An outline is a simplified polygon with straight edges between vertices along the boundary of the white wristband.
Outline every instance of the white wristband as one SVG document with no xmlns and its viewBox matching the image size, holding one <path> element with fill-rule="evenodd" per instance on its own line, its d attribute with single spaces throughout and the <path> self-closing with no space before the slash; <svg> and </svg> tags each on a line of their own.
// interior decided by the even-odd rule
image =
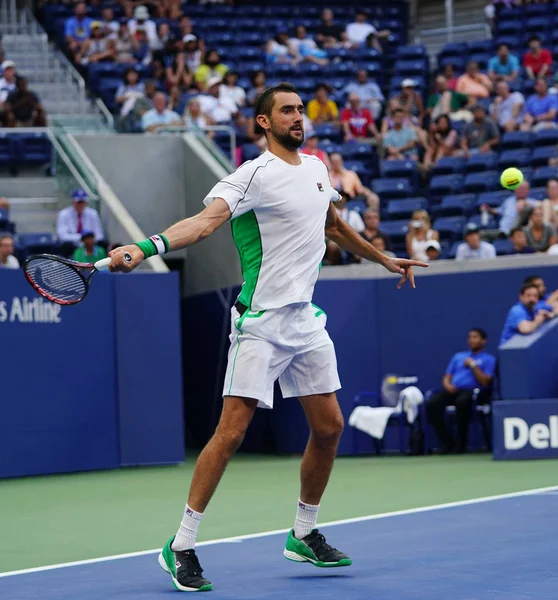
<svg viewBox="0 0 558 600">
<path fill-rule="evenodd" d="M 166 253 L 166 247 L 164 242 L 162 238 L 158 235 L 154 235 L 149 238 L 155 245 L 157 249 L 157 254 L 161 255 Z"/>
</svg>

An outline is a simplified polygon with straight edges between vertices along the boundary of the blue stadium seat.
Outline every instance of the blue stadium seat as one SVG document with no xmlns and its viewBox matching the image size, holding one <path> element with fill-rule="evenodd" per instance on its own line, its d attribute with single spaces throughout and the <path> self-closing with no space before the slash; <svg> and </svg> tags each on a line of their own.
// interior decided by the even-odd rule
<svg viewBox="0 0 558 600">
<path fill-rule="evenodd" d="M 314 125 L 314 130 L 320 140 L 326 140 L 340 142 L 342 137 L 341 132 L 341 128 L 337 125 L 322 124 Z"/>
<path fill-rule="evenodd" d="M 397 58 L 403 58 L 407 60 L 410 60 L 427 56 L 426 46 L 422 45 L 407 45 L 405 46 L 401 46 L 396 49 L 396 54 Z"/>
<path fill-rule="evenodd" d="M 529 148 L 533 145 L 535 138 L 535 134 L 531 132 L 514 131 L 512 132 L 505 132 L 501 139 L 500 144 L 501 150 L 509 150 L 521 148 Z"/>
<path fill-rule="evenodd" d="M 525 26 L 521 19 L 516 20 L 508 20 L 502 21 L 497 23 L 497 29 L 498 35 L 513 35 L 521 33 L 524 29 Z"/>
<path fill-rule="evenodd" d="M 558 145 L 558 129 L 543 129 L 535 133 L 535 146 L 541 146 Z M 557 155 L 558 153 L 558 147 L 557 149 Z"/>
<path fill-rule="evenodd" d="M 371 144 L 367 144 L 351 142 L 343 143 L 341 152 L 345 158 L 358 160 L 369 161 L 373 160 L 374 156 L 374 152 L 373 148 Z"/>
<path fill-rule="evenodd" d="M 444 196 L 440 205 L 436 207 L 435 214 L 439 217 L 462 216 L 468 216 L 473 212 L 477 196 L 474 194 L 459 194 L 455 195 Z"/>
<path fill-rule="evenodd" d="M 521 168 L 531 166 L 531 150 L 526 148 L 518 148 L 520 149 L 506 150 L 501 153 L 498 160 L 498 167 L 503 170 L 510 167 L 516 167 Z"/>
<path fill-rule="evenodd" d="M 469 193 L 478 193 L 486 191 L 490 191 L 498 188 L 500 175 L 498 171 L 487 171 L 483 172 L 477 172 L 466 175 L 463 187 L 464 192 Z"/>
<path fill-rule="evenodd" d="M 364 185 L 368 186 L 371 178 L 374 174 L 374 170 L 370 167 L 363 161 L 359 160 L 345 160 L 344 165 L 346 169 L 355 171 L 358 175 Z"/>
<path fill-rule="evenodd" d="M 375 180 L 372 185 L 372 189 L 379 196 L 382 201 L 393 199 L 400 199 L 410 197 L 413 195 L 413 189 L 408 179 L 398 178 L 400 179 L 393 179 L 389 178 L 383 179 L 380 178 Z"/>
<path fill-rule="evenodd" d="M 390 220 L 410 218 L 412 214 L 415 210 L 428 210 L 428 202 L 426 198 L 420 197 L 415 198 L 411 198 L 399 200 L 395 199 L 389 202 L 385 211 L 385 217 Z"/>
<path fill-rule="evenodd" d="M 463 241 L 459 240 L 452 243 L 452 244 L 447 252 L 446 257 L 448 259 L 455 259 L 457 251 L 457 249 L 462 242 Z"/>
<path fill-rule="evenodd" d="M 12 165 L 15 160 L 15 149 L 12 137 L 6 133 L 0 132 L 0 165 Z"/>
<path fill-rule="evenodd" d="M 335 143 L 333 142 L 326 141 L 322 142 L 319 142 L 319 148 L 325 151 L 328 155 L 333 153 L 335 152 L 342 153 L 343 146 L 341 144 Z"/>
<path fill-rule="evenodd" d="M 456 73 L 464 72 L 466 66 L 467 58 L 463 56 L 455 56 L 445 56 L 439 59 L 439 68 L 443 67 L 447 64 L 452 64 Z"/>
<path fill-rule="evenodd" d="M 534 149 L 532 156 L 531 163 L 533 167 L 537 167 L 547 165 L 550 158 L 558 156 L 558 149 L 553 146 L 541 146 Z"/>
<path fill-rule="evenodd" d="M 486 192 L 479 194 L 476 204 L 476 206 L 480 208 L 481 205 L 486 204 L 492 207 L 498 207 L 514 192 L 507 190 L 500 190 L 498 191 Z"/>
<path fill-rule="evenodd" d="M 53 152 L 52 145 L 48 137 L 45 133 L 40 132 L 38 133 L 33 133 L 17 134 L 15 137 L 15 142 L 17 149 L 17 158 L 16 162 L 19 164 L 42 164 L 51 162 Z"/>
<path fill-rule="evenodd" d="M 432 175 L 438 175 L 459 174 L 465 172 L 466 163 L 466 159 L 462 157 L 446 157 L 442 157 L 431 170 Z"/>
<path fill-rule="evenodd" d="M 494 43 L 492 39 L 486 39 L 480 40 L 470 41 L 468 45 L 469 47 L 469 51 L 471 54 L 480 53 L 493 53 L 494 49 Z"/>
<path fill-rule="evenodd" d="M 503 22 L 503 21 L 512 20 L 523 17 L 523 9 L 519 7 L 513 6 L 506 6 L 501 9 L 498 14 L 498 21 Z"/>
<path fill-rule="evenodd" d="M 484 229 L 493 230 L 498 229 L 499 223 L 499 218 L 490 215 L 487 223 L 483 225 L 483 219 L 481 214 L 475 214 L 468 218 L 468 222 L 476 225 L 480 229 Z"/>
<path fill-rule="evenodd" d="M 249 143 L 251 144 L 244 144 L 242 147 L 242 156 L 244 161 L 253 160 L 257 158 L 261 153 L 261 149 L 255 144 Z"/>
<path fill-rule="evenodd" d="M 539 34 L 543 31 L 547 31 L 552 24 L 548 17 L 534 16 L 527 19 L 526 26 L 527 31 L 531 33 L 535 33 Z"/>
<path fill-rule="evenodd" d="M 416 183 L 418 175 L 418 170 L 417 161 L 411 160 L 384 160 L 381 164 L 380 172 L 382 177 L 393 178 L 403 177 L 411 180 Z"/>
<path fill-rule="evenodd" d="M 462 56 L 468 54 L 468 48 L 467 43 L 463 42 L 450 42 L 444 46 L 439 54 L 439 58 L 450 56 Z"/>
<path fill-rule="evenodd" d="M 488 62 L 492 56 L 487 53 L 474 53 L 469 56 L 468 60 L 477 63 L 481 71 L 487 71 Z"/>
<path fill-rule="evenodd" d="M 539 15 L 543 15 L 547 14 L 550 10 L 550 6 L 547 4 L 530 4 L 525 6 L 524 5 L 524 10 L 525 16 L 530 17 Z M 545 19 L 545 22 L 548 23 L 548 19 Z"/>
<path fill-rule="evenodd" d="M 380 228 L 383 233 L 389 236 L 393 244 L 403 243 L 408 230 L 408 221 L 409 220 L 405 219 L 398 220 L 382 221 Z"/>
<path fill-rule="evenodd" d="M 507 239 L 497 239 L 493 241 L 497 256 L 503 256 L 508 255 L 513 253 L 513 247 L 511 241 Z"/>
<path fill-rule="evenodd" d="M 432 200 L 438 201 L 444 196 L 452 194 L 457 194 L 461 192 L 463 188 L 464 176 L 457 174 L 450 175 L 443 175 L 435 176 L 430 180 L 429 192 Z"/>
<path fill-rule="evenodd" d="M 530 197 L 536 200 L 541 200 L 541 201 L 547 198 L 548 196 L 547 192 L 546 187 L 538 187 L 534 188 L 531 188 L 529 192 L 529 197 Z"/>
<path fill-rule="evenodd" d="M 35 233 L 19 234 L 19 240 L 20 244 L 25 247 L 29 254 L 40 253 L 55 253 L 57 246 L 57 240 L 55 234 L 49 232 L 47 233 Z"/>
<path fill-rule="evenodd" d="M 498 169 L 498 155 L 494 152 L 490 152 L 488 153 L 480 153 L 471 155 L 467 160 L 466 169 L 466 173 L 471 173 L 489 170 Z"/>
<path fill-rule="evenodd" d="M 460 239 L 462 236 L 464 228 L 467 222 L 466 217 L 460 216 L 453 217 L 438 217 L 433 224 L 433 229 L 438 231 L 442 240 L 453 240 Z"/>
<path fill-rule="evenodd" d="M 558 179 L 558 167 L 550 166 L 544 166 L 538 168 L 533 175 L 529 180 L 533 187 L 541 187 L 546 186 L 548 179 Z"/>
<path fill-rule="evenodd" d="M 367 208 L 366 202 L 362 200 L 352 200 L 347 202 L 346 207 L 349 210 L 354 210 L 360 214 L 361 216 Z"/>
<path fill-rule="evenodd" d="M 427 61 L 423 59 L 419 60 L 397 60 L 394 65 L 394 73 L 398 75 L 410 76 L 411 77 L 416 75 L 423 76 L 428 76 L 428 70 Z"/>
</svg>

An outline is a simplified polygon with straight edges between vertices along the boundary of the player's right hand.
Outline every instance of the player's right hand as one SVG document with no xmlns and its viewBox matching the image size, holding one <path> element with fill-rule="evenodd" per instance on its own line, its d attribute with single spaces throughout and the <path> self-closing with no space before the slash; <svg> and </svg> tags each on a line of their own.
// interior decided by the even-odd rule
<svg viewBox="0 0 558 600">
<path fill-rule="evenodd" d="M 114 249 L 107 255 L 112 259 L 108 269 L 112 272 L 123 272 L 128 273 L 135 269 L 145 258 L 143 251 L 136 245 L 127 245 Z M 131 262 L 127 262 L 124 257 L 127 252 L 132 258 Z"/>
</svg>

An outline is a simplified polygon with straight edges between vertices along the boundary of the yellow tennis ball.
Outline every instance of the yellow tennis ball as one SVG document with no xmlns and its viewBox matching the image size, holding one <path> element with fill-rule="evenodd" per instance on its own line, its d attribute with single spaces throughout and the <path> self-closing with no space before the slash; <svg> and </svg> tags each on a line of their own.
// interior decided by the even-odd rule
<svg viewBox="0 0 558 600">
<path fill-rule="evenodd" d="M 504 188 L 512 190 L 517 188 L 523 181 L 524 177 L 522 172 L 519 169 L 511 167 L 503 171 L 500 180 L 501 184 Z"/>
</svg>

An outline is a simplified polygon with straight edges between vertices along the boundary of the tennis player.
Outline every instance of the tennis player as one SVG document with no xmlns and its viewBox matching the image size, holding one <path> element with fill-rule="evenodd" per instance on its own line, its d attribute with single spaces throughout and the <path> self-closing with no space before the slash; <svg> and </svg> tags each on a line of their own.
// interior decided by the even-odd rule
<svg viewBox="0 0 558 600">
<path fill-rule="evenodd" d="M 182 521 L 176 535 L 169 539 L 159 558 L 160 565 L 171 575 L 174 586 L 180 591 L 204 591 L 212 589 L 212 584 L 203 576 L 195 545 L 199 524 L 230 459 L 240 444 L 257 407 L 273 408 L 273 384 L 278 378 L 284 397 L 299 397 L 309 423 L 310 436 L 301 464 L 301 489 L 294 526 L 287 538 L 284 555 L 289 560 L 310 563 L 319 567 L 339 567 L 352 565 L 347 555 L 329 545 L 316 527 L 319 506 L 331 472 L 343 426 L 343 417 L 335 394 L 340 386 L 333 343 L 325 329 L 326 314 L 312 303 L 313 292 L 328 238 L 349 252 L 382 265 L 389 271 L 401 275 L 398 288 L 408 281 L 414 287 L 413 266 L 427 267 L 423 262 L 385 257 L 338 217 L 334 204 L 340 197 L 330 184 L 327 169 L 320 159 L 297 152 L 304 139 L 302 102 L 293 85 L 283 83 L 263 91 L 256 103 L 255 118 L 267 137 L 268 150 L 255 160 L 244 163 L 233 173 L 217 183 L 204 199 L 205 210 L 174 225 L 165 232 L 133 245 L 124 246 L 110 252 L 112 270 L 129 272 L 150 256 L 183 248 L 205 239 L 229 219 L 240 258 L 244 281 L 239 297 L 231 310 L 231 341 L 223 392 L 223 410 L 215 433 L 200 455 L 196 465 Z M 132 263 L 124 262 L 124 252 L 131 253 Z"/>
</svg>

